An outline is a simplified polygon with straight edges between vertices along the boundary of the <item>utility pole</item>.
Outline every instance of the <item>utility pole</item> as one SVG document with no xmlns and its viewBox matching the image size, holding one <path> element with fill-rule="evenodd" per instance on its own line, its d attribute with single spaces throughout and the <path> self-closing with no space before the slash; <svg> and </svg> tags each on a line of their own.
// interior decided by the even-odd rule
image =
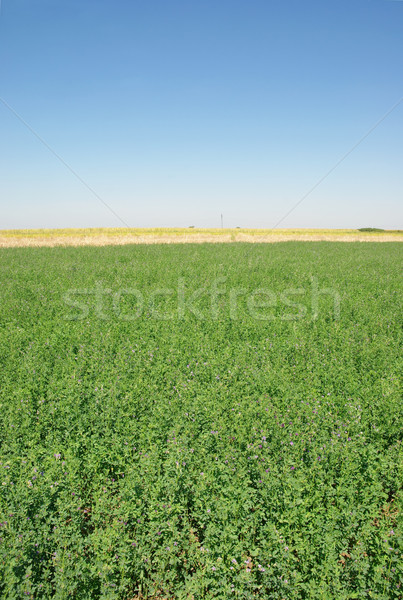
<svg viewBox="0 0 403 600">
<path fill-rule="evenodd" d="M 221 228 L 223 228 L 223 214 L 221 214 Z"/>
</svg>

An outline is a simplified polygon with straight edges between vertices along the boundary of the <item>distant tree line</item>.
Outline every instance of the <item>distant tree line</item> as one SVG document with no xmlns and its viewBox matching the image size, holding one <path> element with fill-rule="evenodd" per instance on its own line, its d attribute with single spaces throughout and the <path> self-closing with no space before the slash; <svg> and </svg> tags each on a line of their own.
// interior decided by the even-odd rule
<svg viewBox="0 0 403 600">
<path fill-rule="evenodd" d="M 358 231 L 363 232 L 384 232 L 385 230 L 380 228 L 376 228 L 366 227 L 367 228 L 362 228 L 358 229 Z"/>
</svg>

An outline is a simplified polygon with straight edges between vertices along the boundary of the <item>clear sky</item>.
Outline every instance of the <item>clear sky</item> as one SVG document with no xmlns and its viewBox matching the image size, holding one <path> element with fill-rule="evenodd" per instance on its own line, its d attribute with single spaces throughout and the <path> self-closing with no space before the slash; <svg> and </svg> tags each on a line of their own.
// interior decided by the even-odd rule
<svg viewBox="0 0 403 600">
<path fill-rule="evenodd" d="M 220 226 L 220 213 L 224 214 L 224 227 L 273 227 L 403 95 L 403 1 L 389 0 L 2 0 L 0 20 L 0 96 L 129 226 Z M 0 102 L 0 228 L 120 226 L 121 222 L 65 167 L 4 104 Z M 281 223 L 281 227 L 364 227 L 403 228 L 403 102 Z"/>
</svg>

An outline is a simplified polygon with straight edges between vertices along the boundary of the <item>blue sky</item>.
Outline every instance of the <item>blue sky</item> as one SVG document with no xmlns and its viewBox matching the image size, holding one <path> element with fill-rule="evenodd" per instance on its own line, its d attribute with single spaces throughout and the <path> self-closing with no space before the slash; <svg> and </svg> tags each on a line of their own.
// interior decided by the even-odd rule
<svg viewBox="0 0 403 600">
<path fill-rule="evenodd" d="M 130 226 L 220 226 L 220 213 L 227 227 L 273 227 L 403 95 L 403 2 L 390 0 L 129 0 L 2 0 L 0 23 L 0 95 L 59 156 Z M 403 102 L 284 220 L 280 227 L 364 227 L 403 228 Z M 122 224 L 0 101 L 0 228 L 118 226 Z"/>
</svg>

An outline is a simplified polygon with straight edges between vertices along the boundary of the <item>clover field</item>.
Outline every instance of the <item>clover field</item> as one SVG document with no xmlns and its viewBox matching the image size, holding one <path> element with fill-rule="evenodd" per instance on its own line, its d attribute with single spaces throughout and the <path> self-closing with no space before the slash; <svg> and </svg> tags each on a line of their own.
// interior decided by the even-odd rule
<svg viewBox="0 0 403 600">
<path fill-rule="evenodd" d="M 272 244 L 202 244 L 0 249 L 0 597 L 10 599 L 183 599 L 336 600 L 402 598 L 402 393 L 402 243 L 291 242 Z"/>
</svg>

